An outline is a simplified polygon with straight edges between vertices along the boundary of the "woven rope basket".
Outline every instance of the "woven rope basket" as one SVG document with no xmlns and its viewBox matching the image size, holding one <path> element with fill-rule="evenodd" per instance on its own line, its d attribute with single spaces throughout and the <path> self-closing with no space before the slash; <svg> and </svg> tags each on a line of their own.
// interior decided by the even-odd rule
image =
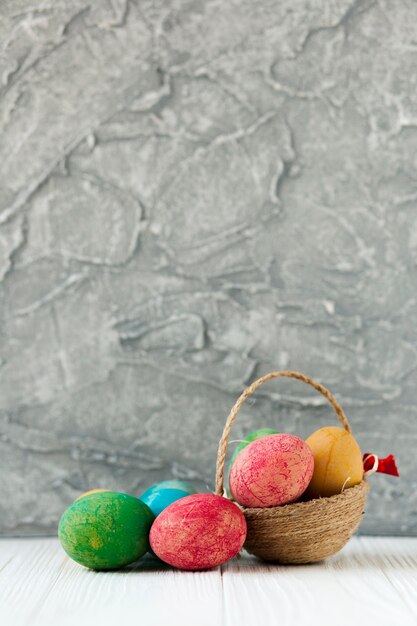
<svg viewBox="0 0 417 626">
<path fill-rule="evenodd" d="M 364 512 L 368 490 L 368 483 L 364 480 L 358 485 L 346 489 L 338 495 L 274 507 L 264 508 L 249 508 L 241 507 L 246 519 L 248 529 L 245 549 L 263 560 L 291 564 L 310 563 L 320 561 L 338 552 L 349 540 L 359 525 Z M 284 377 L 294 378 L 312 386 L 328 400 L 346 431 L 351 432 L 351 428 L 342 408 L 331 393 L 322 385 L 309 377 L 295 371 L 281 371 L 270 373 L 257 380 L 245 389 L 233 407 L 227 419 L 223 433 L 219 443 L 216 470 L 216 495 L 224 495 L 224 472 L 226 455 L 230 431 L 238 413 L 248 397 L 266 382 L 273 378 Z"/>
</svg>

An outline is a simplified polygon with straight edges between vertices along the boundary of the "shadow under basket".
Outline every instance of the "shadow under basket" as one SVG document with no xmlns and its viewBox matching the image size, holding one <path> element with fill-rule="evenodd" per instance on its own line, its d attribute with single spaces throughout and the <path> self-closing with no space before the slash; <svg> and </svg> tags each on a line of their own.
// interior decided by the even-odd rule
<svg viewBox="0 0 417 626">
<path fill-rule="evenodd" d="M 333 555 L 343 548 L 359 526 L 364 512 L 369 486 L 364 479 L 360 484 L 346 489 L 337 495 L 273 507 L 257 508 L 249 508 L 241 507 L 247 522 L 247 536 L 244 548 L 250 553 L 261 559 L 286 564 L 303 564 L 317 562 Z M 344 428 L 351 433 L 351 428 L 343 410 L 334 397 L 324 386 L 299 372 L 285 371 L 270 373 L 256 381 L 246 388 L 234 406 L 227 420 L 223 434 L 219 444 L 216 473 L 216 493 L 223 496 L 224 468 L 230 429 L 240 409 L 246 400 L 259 387 L 270 379 L 284 376 L 297 379 L 310 385 L 318 391 L 330 402 Z"/>
</svg>

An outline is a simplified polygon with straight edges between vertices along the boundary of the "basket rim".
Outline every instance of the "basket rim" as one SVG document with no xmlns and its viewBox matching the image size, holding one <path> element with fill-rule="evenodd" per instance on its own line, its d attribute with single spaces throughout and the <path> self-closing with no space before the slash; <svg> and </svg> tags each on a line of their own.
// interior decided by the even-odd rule
<svg viewBox="0 0 417 626">
<path fill-rule="evenodd" d="M 305 509 L 303 510 L 307 513 L 311 509 L 324 505 L 340 504 L 344 500 L 352 500 L 357 496 L 366 495 L 370 488 L 368 481 L 364 478 L 360 483 L 346 489 L 341 493 L 330 496 L 316 498 L 309 500 L 290 503 L 271 507 L 240 507 L 243 513 L 258 515 L 277 514 L 278 512 L 284 515 L 292 511 Z"/>
</svg>

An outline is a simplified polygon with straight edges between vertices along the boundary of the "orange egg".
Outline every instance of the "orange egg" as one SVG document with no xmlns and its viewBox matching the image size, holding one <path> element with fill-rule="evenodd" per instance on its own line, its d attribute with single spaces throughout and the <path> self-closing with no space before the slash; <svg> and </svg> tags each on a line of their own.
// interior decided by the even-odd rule
<svg viewBox="0 0 417 626">
<path fill-rule="evenodd" d="M 89 495 L 101 492 L 106 492 L 110 490 L 104 489 L 94 489 L 83 493 L 75 499 L 78 500 Z"/>
<path fill-rule="evenodd" d="M 340 493 L 345 489 L 361 483 L 363 476 L 363 467 L 362 454 L 358 444 L 352 434 L 339 427 L 325 427 L 314 432 L 306 441 L 313 453 L 314 459 L 314 469 L 313 476 L 305 494 L 310 499 L 335 495 Z"/>
</svg>

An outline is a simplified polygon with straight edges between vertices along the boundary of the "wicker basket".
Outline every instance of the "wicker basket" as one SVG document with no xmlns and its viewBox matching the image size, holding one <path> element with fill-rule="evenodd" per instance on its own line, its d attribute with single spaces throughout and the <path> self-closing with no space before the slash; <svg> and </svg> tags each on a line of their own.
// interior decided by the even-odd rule
<svg viewBox="0 0 417 626">
<path fill-rule="evenodd" d="M 263 560 L 284 563 L 310 563 L 320 561 L 338 552 L 348 541 L 359 525 L 364 512 L 369 485 L 364 479 L 359 485 L 346 489 L 340 494 L 324 498 L 267 508 L 242 508 L 247 522 L 248 530 L 245 549 Z M 296 371 L 283 371 L 270 373 L 254 382 L 244 390 L 229 414 L 222 436 L 219 443 L 216 472 L 216 495 L 224 495 L 224 468 L 230 430 L 235 419 L 244 402 L 261 386 L 272 378 L 289 377 L 305 382 L 321 393 L 331 404 L 344 428 L 351 433 L 351 428 L 342 408 L 331 393 L 321 384 Z"/>
</svg>

